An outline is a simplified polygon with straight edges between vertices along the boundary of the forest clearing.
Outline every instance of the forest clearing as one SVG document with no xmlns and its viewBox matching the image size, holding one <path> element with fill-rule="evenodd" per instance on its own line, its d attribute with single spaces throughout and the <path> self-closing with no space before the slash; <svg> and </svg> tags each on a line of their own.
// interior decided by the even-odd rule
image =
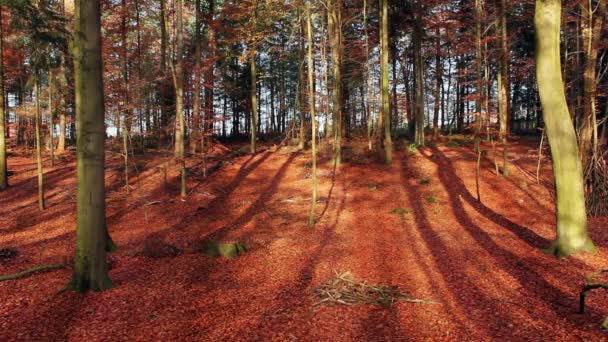
<svg viewBox="0 0 608 342">
<path fill-rule="evenodd" d="M 0 341 L 591 341 L 608 340 L 608 89 L 607 0 L 374 0 L 0 0 Z"/>
<path fill-rule="evenodd" d="M 185 203 L 175 198 L 179 191 L 178 169 L 171 169 L 166 190 L 161 170 L 164 158 L 152 153 L 141 159 L 140 173 L 128 198 L 120 188 L 120 159 L 108 159 L 108 229 L 119 249 L 111 254 L 110 276 L 117 288 L 98 294 L 57 293 L 68 281 L 70 270 L 60 270 L 0 284 L 1 340 L 149 340 L 153 339 L 184 340 L 475 340 L 501 339 L 598 340 L 606 336 L 597 327 L 605 315 L 608 301 L 604 293 L 589 294 L 586 314 L 578 314 L 578 295 L 588 274 L 604 266 L 607 243 L 606 218 L 590 220 L 589 231 L 601 251 L 564 260 L 539 252 L 554 238 L 553 192 L 550 166 L 543 162 L 540 185 L 536 182 L 537 144 L 523 140 L 512 147 L 513 171 L 510 179 L 495 175 L 492 160 L 483 160 L 482 203 L 476 202 L 473 176 L 476 153 L 469 147 L 452 147 L 442 144 L 416 152 L 398 151 L 392 168 L 376 163 L 368 154 L 354 151 L 334 177 L 331 163 L 319 163 L 319 219 L 315 230 L 307 226 L 310 172 L 307 155 L 286 148 L 237 157 L 202 183 L 194 173 L 187 186 L 192 191 Z M 72 159 L 48 169 L 50 208 L 42 215 L 32 215 L 30 207 L 36 203 L 35 172 L 31 158 L 16 157 L 8 168 L 18 173 L 17 186 L 2 196 L 2 244 L 18 249 L 17 257 L 2 261 L 0 274 L 8 274 L 37 265 L 60 264 L 73 257 L 75 200 L 71 195 L 75 186 Z M 379 305 L 321 306 L 314 290 L 336 276 L 335 272 L 349 272 L 372 283 L 395 285 L 413 297 L 434 300 L 436 304 L 396 303 L 393 312 Z M 234 260 L 211 257 L 200 252 L 204 240 L 241 241 L 249 250 Z"/>
</svg>

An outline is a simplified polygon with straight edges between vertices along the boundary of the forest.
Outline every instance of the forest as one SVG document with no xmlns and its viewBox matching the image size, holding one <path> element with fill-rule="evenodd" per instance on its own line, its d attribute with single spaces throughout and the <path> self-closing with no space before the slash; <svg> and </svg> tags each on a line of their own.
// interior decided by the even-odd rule
<svg viewBox="0 0 608 342">
<path fill-rule="evenodd" d="M 608 313 L 608 49 L 607 0 L 0 0 L 0 341 L 227 341 L 486 341 L 499 340 L 596 341 L 608 339 Z"/>
</svg>

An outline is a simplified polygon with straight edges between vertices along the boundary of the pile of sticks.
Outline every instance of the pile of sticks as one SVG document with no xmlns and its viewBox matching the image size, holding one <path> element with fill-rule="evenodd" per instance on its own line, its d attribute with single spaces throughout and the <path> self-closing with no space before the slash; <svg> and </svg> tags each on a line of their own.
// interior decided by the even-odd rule
<svg viewBox="0 0 608 342">
<path fill-rule="evenodd" d="M 431 300 L 421 299 L 415 298 L 401 291 L 398 286 L 375 285 L 362 281 L 356 280 L 353 275 L 349 272 L 340 273 L 336 272 L 336 278 L 331 280 L 317 288 L 314 292 L 316 296 L 320 299 L 315 305 L 345 305 L 368 304 L 380 306 L 388 309 L 394 311 L 393 307 L 396 303 L 401 302 L 431 304 L 439 304 Z"/>
</svg>

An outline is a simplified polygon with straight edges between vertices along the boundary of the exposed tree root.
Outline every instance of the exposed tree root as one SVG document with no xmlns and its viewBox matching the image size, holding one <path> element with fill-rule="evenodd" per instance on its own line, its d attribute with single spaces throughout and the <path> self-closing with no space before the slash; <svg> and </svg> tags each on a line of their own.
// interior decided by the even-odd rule
<svg viewBox="0 0 608 342">
<path fill-rule="evenodd" d="M 0 276 L 0 282 L 4 281 L 13 280 L 24 278 L 37 273 L 47 272 L 55 270 L 62 269 L 66 268 L 66 265 L 62 264 L 60 265 L 45 265 L 32 268 L 25 270 L 21 272 L 9 275 Z"/>
<path fill-rule="evenodd" d="M 597 277 L 603 274 L 608 273 L 608 269 L 604 269 L 606 270 L 601 270 L 593 273 L 586 278 L 586 281 L 584 286 L 580 293 L 579 302 L 579 313 L 583 315 L 585 310 L 585 306 L 586 292 L 597 289 L 603 289 L 608 290 L 608 283 L 595 282 Z M 602 329 L 608 330 L 608 316 L 602 324 Z"/>
</svg>

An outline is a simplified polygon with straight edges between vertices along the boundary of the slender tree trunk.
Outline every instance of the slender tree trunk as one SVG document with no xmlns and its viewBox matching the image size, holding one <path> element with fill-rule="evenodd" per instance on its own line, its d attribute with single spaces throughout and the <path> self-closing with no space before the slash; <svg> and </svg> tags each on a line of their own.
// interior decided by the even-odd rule
<svg viewBox="0 0 608 342">
<path fill-rule="evenodd" d="M 315 223 L 315 210 L 317 199 L 317 187 L 318 189 L 317 180 L 317 145 L 316 141 L 317 133 L 316 108 L 315 100 L 314 73 L 313 44 L 313 35 L 312 30 L 310 2 L 306 2 L 307 33 L 308 49 L 308 63 L 309 103 L 312 126 L 312 177 L 313 179 L 311 205 L 309 217 L 309 227 L 314 227 Z"/>
<path fill-rule="evenodd" d="M 599 0 L 597 6 L 594 5 L 592 0 L 583 0 L 581 5 L 583 17 L 582 30 L 582 36 L 585 55 L 583 84 L 584 94 L 584 102 L 583 115 L 580 121 L 581 126 L 579 137 L 579 142 L 583 171 L 586 171 L 598 156 L 597 110 L 596 108 L 597 92 L 597 73 L 596 68 L 600 42 L 606 11 L 606 0 Z"/>
<path fill-rule="evenodd" d="M 422 9 L 420 1 L 416 1 L 415 6 L 416 6 L 415 11 L 416 15 L 413 41 L 414 49 L 414 63 L 416 83 L 415 94 L 415 109 L 415 144 L 421 146 L 425 146 L 425 135 L 424 130 L 425 126 L 424 99 L 424 62 L 422 56 L 422 36 L 423 32 L 422 13 Z"/>
<path fill-rule="evenodd" d="M 380 17 L 381 61 L 382 86 L 381 91 L 382 114 L 384 123 L 384 143 L 385 161 L 388 165 L 392 165 L 392 150 L 391 125 L 390 99 L 389 94 L 389 40 L 388 23 L 389 19 L 388 10 L 388 0 L 381 0 Z"/>
<path fill-rule="evenodd" d="M 435 65 L 436 69 L 435 73 L 436 75 L 435 98 L 434 110 L 433 123 L 433 139 L 436 140 L 438 139 L 439 131 L 439 115 L 441 103 L 441 90 L 443 83 L 443 68 L 441 58 L 441 31 L 438 26 L 436 29 L 436 48 Z"/>
<path fill-rule="evenodd" d="M 341 0 L 327 0 L 328 14 L 328 24 L 330 40 L 333 75 L 333 132 L 334 136 L 333 147 L 333 162 L 336 167 L 340 167 L 342 160 L 341 152 L 342 148 L 342 120 L 343 116 L 342 97 L 342 39 Z"/>
<path fill-rule="evenodd" d="M 193 92 L 193 105 L 192 124 L 190 138 L 190 153 L 197 153 L 197 144 L 199 141 L 200 119 L 201 105 L 201 49 L 201 0 L 195 0 L 195 25 L 194 42 L 195 46 L 194 67 Z"/>
<path fill-rule="evenodd" d="M 45 210 L 44 189 L 43 171 L 42 150 L 41 126 L 40 91 L 40 82 L 37 70 L 34 83 L 36 100 L 35 101 L 35 131 L 36 151 L 38 183 L 38 201 L 40 210 Z"/>
<path fill-rule="evenodd" d="M 100 0 L 75 0 L 75 32 L 72 52 L 75 63 L 76 113 L 79 124 L 77 143 L 77 174 L 78 180 L 77 203 L 77 241 L 75 262 L 73 275 L 67 287 L 82 292 L 87 290 L 102 291 L 113 286 L 108 274 L 108 268 L 106 260 L 106 249 L 110 241 L 106 228 L 105 206 L 104 155 L 105 126 L 104 117 L 103 83 L 102 78 Z"/>
<path fill-rule="evenodd" d="M 183 33 L 183 0 L 176 0 L 176 54 L 176 61 L 173 78 L 174 80 L 176 95 L 176 121 L 175 144 L 175 157 L 181 166 L 181 197 L 186 198 L 186 169 L 184 147 L 185 126 L 184 107 L 184 83 L 183 54 L 184 50 Z"/>
<path fill-rule="evenodd" d="M 537 47 L 537 77 L 546 130 L 551 150 L 556 189 L 557 239 L 547 251 L 558 256 L 565 256 L 579 252 L 591 252 L 597 250 L 588 235 L 583 182 L 583 171 L 574 128 L 568 111 L 561 74 L 560 47 L 561 0 L 536 0 L 535 20 Z"/>
<path fill-rule="evenodd" d="M 54 147 L 55 143 L 54 138 L 54 121 L 53 98 L 53 73 L 51 70 L 49 73 L 49 97 L 48 108 L 49 116 L 48 120 L 49 138 L 49 147 L 51 166 L 54 166 Z"/>
<path fill-rule="evenodd" d="M 507 18 L 508 3 L 507 0 L 500 0 L 500 34 L 501 38 L 500 43 L 499 68 L 498 77 L 498 104 L 500 131 L 500 135 L 503 145 L 503 176 L 509 176 L 508 151 L 509 119 L 510 115 L 510 90 L 509 71 L 510 67 L 509 48 L 509 42 Z"/>
<path fill-rule="evenodd" d="M 368 21 L 368 5 L 367 0 L 364 0 L 363 17 L 365 48 L 366 59 L 365 66 L 365 83 L 364 87 L 365 91 L 361 94 L 364 99 L 366 116 L 366 127 L 368 144 L 368 148 L 370 151 L 373 149 L 372 134 L 372 127 L 373 123 L 372 118 L 371 104 L 372 96 L 372 81 L 373 83 L 372 76 L 373 78 L 370 68 L 370 49 L 369 44 Z"/>
<path fill-rule="evenodd" d="M 202 134 L 203 140 L 203 151 L 206 147 L 207 135 L 213 133 L 214 115 L 214 94 L 215 72 L 216 39 L 213 24 L 215 12 L 215 0 L 208 0 L 208 8 L 207 43 L 208 49 L 206 50 L 207 62 L 207 70 L 205 74 L 205 108 L 203 121 L 204 121 Z"/>
<path fill-rule="evenodd" d="M 6 111 L 5 107 L 6 103 L 5 99 L 4 76 L 4 61 L 3 57 L 4 47 L 3 49 L 4 34 L 2 20 L 0 20 L 0 190 L 4 190 L 8 188 L 8 167 L 7 162 L 6 139 L 6 129 L 5 125 L 6 121 Z M 0 18 L 2 18 L 3 13 L 2 6 L 0 6 Z"/>
</svg>

